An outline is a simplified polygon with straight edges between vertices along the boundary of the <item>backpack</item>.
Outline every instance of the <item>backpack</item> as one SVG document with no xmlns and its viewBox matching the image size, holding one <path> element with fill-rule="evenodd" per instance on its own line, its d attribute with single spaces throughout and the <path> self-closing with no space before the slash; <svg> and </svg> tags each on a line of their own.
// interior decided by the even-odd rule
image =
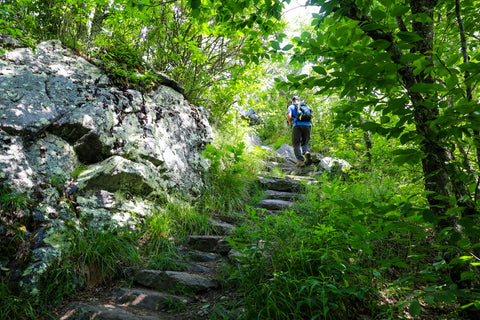
<svg viewBox="0 0 480 320">
<path fill-rule="evenodd" d="M 297 120 L 303 122 L 310 122 L 312 119 L 311 110 L 306 104 L 302 103 L 299 105 L 297 105 Z"/>
</svg>

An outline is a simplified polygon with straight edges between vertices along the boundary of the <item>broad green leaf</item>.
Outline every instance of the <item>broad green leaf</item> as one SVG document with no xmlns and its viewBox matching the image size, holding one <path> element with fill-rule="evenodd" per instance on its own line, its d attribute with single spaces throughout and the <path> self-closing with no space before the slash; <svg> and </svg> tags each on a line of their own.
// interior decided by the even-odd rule
<svg viewBox="0 0 480 320">
<path fill-rule="evenodd" d="M 391 153 L 396 156 L 394 160 L 394 163 L 401 165 L 406 163 L 411 164 L 417 164 L 424 156 L 423 152 L 419 151 L 415 149 L 398 149 L 400 150 L 395 150 Z"/>
<path fill-rule="evenodd" d="M 327 73 L 325 69 L 321 66 L 313 66 L 312 69 L 317 73 L 321 75 L 326 75 Z"/>
<path fill-rule="evenodd" d="M 374 23 L 371 23 L 360 26 L 362 27 L 360 28 L 365 31 L 370 31 L 382 29 L 382 26 L 378 24 Z"/>
<path fill-rule="evenodd" d="M 331 49 L 336 49 L 341 47 L 341 45 L 338 39 L 334 36 L 330 36 L 328 39 L 328 44 Z"/>
<path fill-rule="evenodd" d="M 451 291 L 443 291 L 445 292 L 440 292 L 434 293 L 434 295 L 435 299 L 441 302 L 454 302 L 456 299 L 455 294 Z"/>
<path fill-rule="evenodd" d="M 382 128 L 380 124 L 373 122 L 364 122 L 366 123 L 362 123 L 360 126 L 363 130 L 368 131 L 376 132 L 377 131 L 381 128 Z"/>
<path fill-rule="evenodd" d="M 371 14 L 373 19 L 377 21 L 380 20 L 386 19 L 387 16 L 384 10 L 381 10 L 377 8 L 373 10 L 372 10 Z"/>
<path fill-rule="evenodd" d="M 435 303 L 434 302 L 434 297 L 432 295 L 428 295 L 424 297 L 424 301 L 429 304 Z"/>
<path fill-rule="evenodd" d="M 413 92 L 419 92 L 423 93 L 428 94 L 432 92 L 441 91 L 444 89 L 440 84 L 434 84 L 436 83 L 430 84 L 432 83 L 427 83 L 421 82 L 423 83 L 417 83 L 413 85 L 410 89 Z"/>
<path fill-rule="evenodd" d="M 305 41 L 311 38 L 311 36 L 310 32 L 304 31 L 303 33 L 302 31 L 301 38 L 301 39 Z"/>
<path fill-rule="evenodd" d="M 410 303 L 409 310 L 409 314 L 413 317 L 418 317 L 420 315 L 421 311 L 421 306 L 419 302 L 417 301 L 413 301 Z"/>
<path fill-rule="evenodd" d="M 423 39 L 422 37 L 421 37 L 417 34 L 413 32 L 401 31 L 397 33 L 397 36 L 402 40 L 409 43 L 419 41 Z"/>
<path fill-rule="evenodd" d="M 190 6 L 192 9 L 193 10 L 198 10 L 202 4 L 202 1 L 200 0 L 190 0 Z"/>
<path fill-rule="evenodd" d="M 409 131 L 407 132 L 406 132 L 400 136 L 400 141 L 402 144 L 406 144 L 410 142 L 416 138 L 417 138 L 418 134 L 414 131 Z"/>
<path fill-rule="evenodd" d="M 380 0 L 379 2 L 385 6 L 385 7 L 389 7 L 393 5 L 394 4 L 394 0 Z"/>
<path fill-rule="evenodd" d="M 271 41 L 270 44 L 273 49 L 277 50 L 281 50 L 280 45 L 278 41 Z"/>
<path fill-rule="evenodd" d="M 392 43 L 388 41 L 383 39 L 379 39 L 372 42 L 369 46 L 376 49 L 383 50 L 389 48 L 391 44 Z"/>
<path fill-rule="evenodd" d="M 410 8 L 408 6 L 402 5 L 398 5 L 394 7 L 391 12 L 392 16 L 396 17 L 397 16 L 401 16 L 410 11 Z"/>
<path fill-rule="evenodd" d="M 471 73 L 476 73 L 480 72 L 480 63 L 474 62 L 465 62 L 467 63 L 462 63 L 460 66 L 460 68 L 463 72 L 468 71 Z"/>
<path fill-rule="evenodd" d="M 428 14 L 423 13 L 413 14 L 412 16 L 414 20 L 415 21 L 423 23 L 429 23 L 433 22 L 432 18 L 427 15 Z"/>
</svg>

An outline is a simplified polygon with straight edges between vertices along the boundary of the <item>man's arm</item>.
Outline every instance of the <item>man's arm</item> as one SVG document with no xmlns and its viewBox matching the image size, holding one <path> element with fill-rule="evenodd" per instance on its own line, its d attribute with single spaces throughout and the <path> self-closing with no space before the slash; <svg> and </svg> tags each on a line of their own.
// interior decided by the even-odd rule
<svg viewBox="0 0 480 320">
<path fill-rule="evenodd" d="M 290 110 L 288 110 L 287 116 L 287 120 L 289 124 L 290 128 L 291 127 L 293 126 L 293 122 L 292 111 Z"/>
</svg>

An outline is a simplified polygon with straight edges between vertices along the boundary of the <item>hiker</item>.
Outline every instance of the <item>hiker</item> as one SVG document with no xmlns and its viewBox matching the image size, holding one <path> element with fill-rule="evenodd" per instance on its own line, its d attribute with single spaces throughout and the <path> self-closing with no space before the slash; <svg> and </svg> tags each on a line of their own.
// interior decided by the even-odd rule
<svg viewBox="0 0 480 320">
<path fill-rule="evenodd" d="M 300 108 L 304 106 L 304 107 L 308 108 L 305 104 L 300 105 L 300 100 L 298 96 L 294 96 L 291 100 L 291 104 L 287 107 L 287 119 L 289 126 L 293 128 L 292 131 L 292 143 L 294 150 L 295 156 L 298 161 L 296 165 L 298 167 L 311 164 L 311 157 L 308 144 L 309 143 L 312 123 L 311 117 L 308 111 L 308 116 L 302 117 L 304 116 Z"/>
</svg>

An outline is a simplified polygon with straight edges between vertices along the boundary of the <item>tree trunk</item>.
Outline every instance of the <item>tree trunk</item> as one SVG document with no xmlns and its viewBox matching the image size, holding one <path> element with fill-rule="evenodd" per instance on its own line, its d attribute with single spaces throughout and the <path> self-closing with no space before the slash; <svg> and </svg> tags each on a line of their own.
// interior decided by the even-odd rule
<svg viewBox="0 0 480 320">
<path fill-rule="evenodd" d="M 439 115 L 438 100 L 436 96 L 412 90 L 413 86 L 419 83 L 434 84 L 434 80 L 429 73 L 420 72 L 416 75 L 411 67 L 401 61 L 403 53 L 397 46 L 394 36 L 379 29 L 373 30 L 367 28 L 363 31 L 374 40 L 387 40 L 392 44 L 386 50 L 391 53 L 392 61 L 401 66 L 399 74 L 412 104 L 417 133 L 421 139 L 420 148 L 425 156 L 422 163 L 426 191 L 428 191 L 427 199 L 431 210 L 437 217 L 441 218 L 438 228 L 440 230 L 446 227 L 457 229 L 458 214 L 450 213 L 455 206 L 467 208 L 468 214 L 478 213 L 472 201 L 460 202 L 459 199 L 470 199 L 470 194 L 466 185 L 456 178 L 460 169 L 451 165 L 451 154 L 438 134 L 442 129 L 432 125 Z M 433 22 L 421 22 L 413 21 L 412 26 L 412 31 L 420 36 L 422 40 L 416 41 L 414 51 L 424 56 L 427 61 L 432 61 L 433 43 Z M 410 0 L 410 6 L 412 14 L 424 14 L 433 19 L 433 13 L 437 0 Z M 341 4 L 342 14 L 354 20 L 360 21 L 360 28 L 364 25 L 368 26 L 370 22 L 368 16 L 364 15 L 353 2 Z M 453 197 L 457 197 L 455 201 L 451 201 Z"/>
<path fill-rule="evenodd" d="M 409 75 L 409 79 L 413 80 L 412 85 L 407 87 L 411 101 L 414 107 L 414 114 L 417 132 L 422 138 L 421 145 L 421 149 L 424 153 L 425 157 L 422 162 L 426 190 L 433 192 L 427 195 L 427 198 L 431 208 L 438 217 L 444 217 L 448 209 L 452 207 L 450 200 L 453 195 L 449 174 L 446 165 L 450 160 L 449 151 L 442 145 L 437 133 L 441 130 L 432 126 L 432 121 L 436 120 L 439 114 L 439 110 L 436 104 L 438 98 L 411 91 L 412 86 L 417 83 L 424 83 L 433 84 L 435 80 L 431 77 L 430 73 L 426 74 L 422 71 L 417 76 Z M 432 64 L 433 40 L 433 10 L 437 0 L 410 0 L 410 5 L 412 14 L 424 14 L 430 17 L 432 22 L 424 22 L 424 23 L 413 21 L 411 30 L 423 38 L 416 42 L 415 51 L 422 54 Z M 440 230 L 446 227 L 455 225 L 455 218 L 441 220 L 439 226 Z"/>
</svg>

